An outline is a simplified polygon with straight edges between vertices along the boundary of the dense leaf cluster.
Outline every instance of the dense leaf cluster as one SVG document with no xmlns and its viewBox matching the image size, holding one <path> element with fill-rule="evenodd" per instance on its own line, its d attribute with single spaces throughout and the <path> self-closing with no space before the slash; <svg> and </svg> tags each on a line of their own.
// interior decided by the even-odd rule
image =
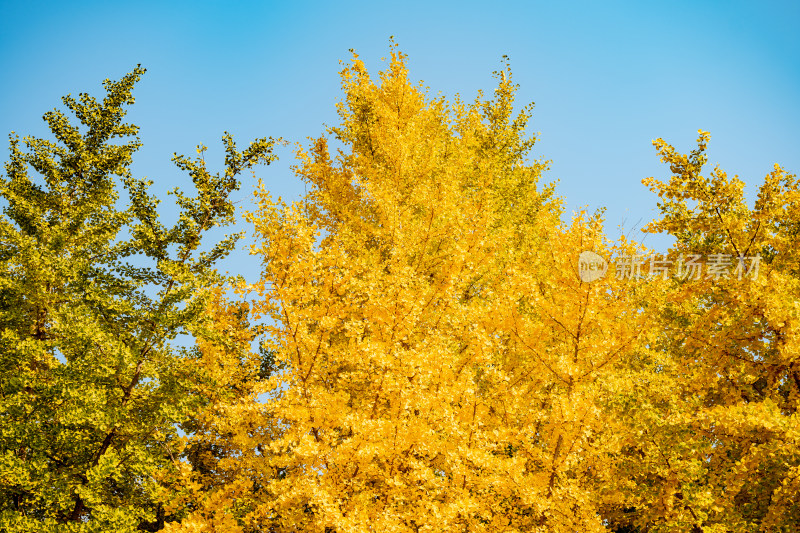
<svg viewBox="0 0 800 533">
<path fill-rule="evenodd" d="M 44 115 L 56 141 L 11 135 L 10 158 L 0 184 L 5 209 L 0 227 L 0 531 L 347 532 L 387 531 L 552 532 L 793 532 L 800 528 L 800 266 L 800 183 L 777 165 L 766 178 L 751 209 L 744 200 L 743 182 L 718 168 L 703 176 L 709 134 L 700 131 L 697 149 L 686 156 L 659 138 L 654 144 L 672 177 L 643 180 L 660 197 L 661 216 L 645 229 L 675 235 L 676 243 L 661 259 L 676 262 L 693 254 L 721 258 L 761 257 L 757 275 L 619 276 L 613 271 L 589 283 L 577 269 L 582 250 L 610 259 L 652 253 L 634 242 L 605 238 L 601 214 L 578 213 L 567 223 L 553 185 L 540 182 L 548 163 L 528 160 L 536 139 L 525 133 L 532 107 L 513 114 L 516 87 L 506 64 L 491 98 L 446 101 L 409 82 L 405 56 L 393 47 L 387 70 L 374 82 L 357 55 L 342 72 L 341 121 L 299 153 L 295 172 L 307 185 L 306 193 L 292 204 L 273 199 L 263 182 L 256 187 L 257 209 L 246 216 L 256 230 L 250 250 L 264 261 L 259 282 L 227 284 L 214 266 L 233 250 L 239 234 L 204 246 L 208 231 L 236 220 L 232 197 L 243 171 L 273 160 L 274 139 L 258 139 L 242 152 L 225 133 L 225 172 L 210 174 L 202 158 L 173 157 L 176 165 L 190 176 L 197 194 L 175 193 L 180 216 L 171 228 L 161 224 L 149 181 L 129 173 L 138 128 L 122 122 L 141 68 L 106 86 L 106 98 L 63 98 L 77 125 L 57 110 Z M 193 339 L 189 349 L 177 342 L 186 333 Z"/>
</svg>

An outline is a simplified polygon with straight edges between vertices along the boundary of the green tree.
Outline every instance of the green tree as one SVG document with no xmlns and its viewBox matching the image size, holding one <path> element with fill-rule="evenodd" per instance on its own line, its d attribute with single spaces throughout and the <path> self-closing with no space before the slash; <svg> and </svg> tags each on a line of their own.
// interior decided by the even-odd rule
<svg viewBox="0 0 800 533">
<path fill-rule="evenodd" d="M 129 167 L 140 142 L 136 125 L 123 122 L 134 86 L 146 70 L 138 66 L 119 81 L 104 81 L 105 97 L 100 101 L 87 94 L 61 99 L 80 123 L 76 124 L 58 109 L 43 116 L 56 140 L 10 135 L 10 157 L 0 182 L 5 214 L 0 219 L 0 492 L 0 531 L 113 531 L 156 530 L 172 519 L 158 502 L 165 488 L 157 479 L 159 470 L 169 469 L 182 450 L 178 426 L 204 399 L 195 362 L 201 355 L 199 349 L 180 347 L 179 335 L 207 336 L 213 334 L 204 311 L 224 278 L 214 266 L 234 248 L 239 234 L 230 235 L 216 243 L 204 245 L 208 231 L 234 221 L 235 209 L 229 195 L 239 187 L 238 175 L 256 164 L 273 162 L 275 139 L 263 138 L 239 152 L 230 134 L 224 134 L 225 172 L 210 174 L 202 157 L 205 147 L 198 146 L 198 159 L 175 155 L 172 161 L 191 176 L 197 194 L 193 196 L 174 190 L 180 216 L 171 228 L 159 222 L 158 200 L 147 191 L 152 181 L 132 176 Z M 120 209 L 119 189 L 126 191 L 129 205 Z"/>
</svg>

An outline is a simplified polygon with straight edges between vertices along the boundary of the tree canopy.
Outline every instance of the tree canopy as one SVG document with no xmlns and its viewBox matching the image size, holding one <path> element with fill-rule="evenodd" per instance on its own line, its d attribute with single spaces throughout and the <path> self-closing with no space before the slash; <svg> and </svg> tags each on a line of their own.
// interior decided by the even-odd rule
<svg viewBox="0 0 800 533">
<path fill-rule="evenodd" d="M 202 159 L 173 158 L 192 177 L 197 196 L 177 192 L 180 220 L 171 229 L 160 224 L 147 179 L 131 177 L 128 167 L 138 143 L 135 126 L 121 123 L 142 68 L 107 86 L 105 100 L 64 98 L 87 132 L 83 133 L 56 110 L 44 116 L 58 142 L 14 137 L 0 190 L 7 203 L 0 231 L 1 352 L 0 527 L 10 531 L 343 532 L 393 531 L 536 532 L 791 532 L 800 527 L 800 425 L 800 349 L 800 188 L 795 177 L 777 165 L 765 179 L 753 208 L 746 204 L 743 182 L 718 168 L 703 176 L 709 134 L 701 130 L 696 150 L 684 155 L 660 138 L 654 142 L 670 178 L 642 180 L 658 196 L 660 215 L 645 230 L 673 235 L 676 243 L 662 254 L 627 239 L 608 240 L 602 212 L 566 215 L 554 184 L 545 181 L 548 162 L 530 157 L 537 138 L 526 133 L 533 106 L 515 110 L 516 87 L 507 60 L 495 76 L 497 89 L 470 102 L 436 96 L 409 81 L 407 57 L 393 45 L 386 70 L 373 79 L 356 53 L 343 71 L 339 123 L 298 151 L 295 171 L 307 191 L 293 202 L 275 199 L 261 179 L 255 187 L 256 208 L 246 216 L 254 231 L 249 250 L 262 261 L 261 279 L 250 285 L 222 277 L 213 266 L 235 248 L 236 234 L 201 251 L 207 230 L 234 221 L 232 198 L 242 171 L 274 160 L 275 139 L 259 139 L 241 153 L 226 133 L 225 172 L 211 175 Z M 117 186 L 125 188 L 131 205 L 118 211 Z M 602 271 L 583 277 L 585 256 Z M 194 345 L 181 348 L 176 338 L 191 333 Z"/>
<path fill-rule="evenodd" d="M 148 193 L 149 180 L 133 176 L 129 169 L 134 151 L 140 146 L 136 126 L 123 122 L 127 106 L 133 103 L 132 89 L 146 70 L 138 67 L 118 81 L 104 81 L 106 94 L 101 101 L 87 94 L 62 99 L 78 123 L 56 109 L 43 115 L 55 140 L 10 135 L 10 156 L 0 188 L 5 203 L 0 225 L 0 387 L 0 529 L 10 531 L 114 531 L 155 530 L 163 526 L 165 516 L 155 472 L 180 456 L 179 427 L 208 399 L 201 387 L 205 377 L 196 367 L 199 350 L 180 346 L 180 334 L 204 338 L 210 321 L 205 311 L 214 289 L 224 281 L 213 265 L 233 250 L 238 234 L 201 249 L 209 230 L 233 222 L 235 211 L 229 194 L 239 188 L 238 174 L 256 164 L 272 162 L 273 139 L 260 139 L 240 153 L 230 135 L 225 134 L 225 172 L 210 175 L 201 156 L 194 160 L 176 155 L 173 162 L 191 176 L 196 196 L 174 191 L 179 209 L 179 221 L 170 228 L 159 222 L 158 199 Z M 119 189 L 126 191 L 129 205 L 120 210 Z"/>
</svg>

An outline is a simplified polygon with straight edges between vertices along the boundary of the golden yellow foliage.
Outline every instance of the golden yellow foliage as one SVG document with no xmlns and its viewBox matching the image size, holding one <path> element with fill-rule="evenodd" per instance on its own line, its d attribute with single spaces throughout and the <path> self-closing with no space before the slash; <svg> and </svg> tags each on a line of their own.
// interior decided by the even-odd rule
<svg viewBox="0 0 800 533">
<path fill-rule="evenodd" d="M 343 73 L 342 126 L 329 130 L 348 150 L 331 157 L 325 137 L 299 153 L 297 172 L 309 185 L 308 195 L 291 205 L 272 200 L 263 185 L 258 194 L 261 208 L 251 216 L 261 243 L 253 249 L 264 258 L 264 274 L 254 312 L 270 319 L 270 346 L 287 371 L 274 374 L 265 385 L 276 393 L 259 415 L 281 427 L 259 455 L 242 453 L 239 467 L 265 481 L 258 491 L 247 494 L 248 512 L 237 514 L 242 531 L 255 526 L 276 531 L 602 531 L 600 508 L 611 500 L 595 488 L 610 476 L 608 455 L 620 451 L 619 428 L 602 416 L 622 355 L 634 349 L 646 318 L 637 305 L 648 289 L 641 283 L 608 278 L 593 284 L 581 282 L 577 269 L 579 251 L 590 248 L 607 256 L 618 251 L 603 239 L 599 218 L 579 215 L 570 226 L 562 224 L 560 203 L 551 187 L 538 185 L 545 164 L 524 159 L 534 142 L 523 134 L 530 111 L 511 117 L 514 91 L 510 71 L 503 74 L 493 98 L 468 104 L 428 98 L 422 88 L 408 84 L 405 57 L 394 49 L 389 67 L 375 86 L 358 58 Z M 194 530 L 223 527 L 196 514 Z M 224 514 L 235 514 L 230 501 L 214 500 Z M 252 420 L 251 416 L 230 415 L 239 421 Z"/>
<path fill-rule="evenodd" d="M 191 437 L 194 471 L 183 474 L 185 519 L 168 525 L 168 531 L 470 532 L 789 531 L 798 521 L 798 366 L 798 183 L 778 167 L 767 179 L 753 211 L 744 206 L 742 182 L 717 169 L 709 180 L 701 176 L 707 134 L 701 133 L 699 149 L 686 157 L 659 139 L 655 144 L 675 175 L 669 183 L 645 180 L 662 197 L 662 218 L 648 227 L 678 237 L 669 259 L 696 253 L 721 260 L 762 254 L 761 275 L 738 275 L 733 261 L 728 276 L 606 276 L 583 282 L 578 267 L 582 250 L 606 259 L 652 253 L 625 238 L 613 244 L 604 237 L 601 214 L 577 213 L 567 225 L 552 185 L 539 183 L 547 163 L 527 160 L 535 139 L 524 135 L 531 108 L 512 115 L 515 90 L 509 69 L 496 74 L 499 82 L 492 98 L 450 102 L 408 82 L 406 57 L 393 47 L 387 70 L 374 82 L 357 56 L 342 72 L 341 124 L 299 151 L 296 172 L 307 184 L 307 194 L 291 205 L 272 198 L 263 183 L 256 194 L 260 207 L 249 216 L 259 241 L 251 249 L 263 259 L 263 277 L 254 287 L 251 317 L 266 320 L 264 344 L 272 372 L 230 371 L 259 361 L 246 351 L 201 346 L 214 400 L 197 417 L 197 430 Z M 231 305 L 216 301 L 213 327 L 244 348 L 251 332 Z"/>
</svg>

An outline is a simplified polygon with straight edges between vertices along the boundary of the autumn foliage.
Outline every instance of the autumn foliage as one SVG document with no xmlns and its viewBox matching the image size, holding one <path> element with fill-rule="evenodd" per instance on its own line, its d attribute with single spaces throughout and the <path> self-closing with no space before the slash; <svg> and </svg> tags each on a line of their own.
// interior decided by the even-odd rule
<svg viewBox="0 0 800 533">
<path fill-rule="evenodd" d="M 536 139 L 526 133 L 531 107 L 514 112 L 515 87 L 509 65 L 494 74 L 498 84 L 491 97 L 449 101 L 409 82 L 406 57 L 393 46 L 387 69 L 374 80 L 356 54 L 343 71 L 339 124 L 297 152 L 296 174 L 306 185 L 305 195 L 290 203 L 274 198 L 262 181 L 256 191 L 257 208 L 246 216 L 255 231 L 251 251 L 262 259 L 262 279 L 226 295 L 220 280 L 200 286 L 205 319 L 192 322 L 197 350 L 171 364 L 193 402 L 180 405 L 169 420 L 184 430 L 170 436 L 164 453 L 139 467 L 148 477 L 146 504 L 138 525 L 175 532 L 496 532 L 717 532 L 796 531 L 800 524 L 800 429 L 796 412 L 800 396 L 800 188 L 795 178 L 777 166 L 766 178 L 753 209 L 746 205 L 741 181 L 718 168 L 702 176 L 708 134 L 701 131 L 696 150 L 684 156 L 659 138 L 654 145 L 672 173 L 668 180 L 643 180 L 659 197 L 661 216 L 645 230 L 673 234 L 677 243 L 664 255 L 672 260 L 691 255 L 762 258 L 758 276 L 617 276 L 612 258 L 652 252 L 624 238 L 612 243 L 604 234 L 602 214 L 576 213 L 568 222 L 554 185 L 544 182 L 547 162 L 528 159 Z M 610 259 L 609 274 L 589 283 L 580 278 L 578 266 L 582 250 Z M 5 483 L 23 484 L 11 466 L 28 443 L 4 441 L 0 475 Z M 24 417 L 16 403 L 7 362 L 3 369 L 3 413 Z M 22 524 L 20 505 L 5 490 L 0 525 Z M 80 525 L 53 514 L 52 530 L 94 531 L 90 513 Z M 248 157 L 232 150 L 231 165 Z M 251 148 L 256 160 L 268 146 Z"/>
</svg>

